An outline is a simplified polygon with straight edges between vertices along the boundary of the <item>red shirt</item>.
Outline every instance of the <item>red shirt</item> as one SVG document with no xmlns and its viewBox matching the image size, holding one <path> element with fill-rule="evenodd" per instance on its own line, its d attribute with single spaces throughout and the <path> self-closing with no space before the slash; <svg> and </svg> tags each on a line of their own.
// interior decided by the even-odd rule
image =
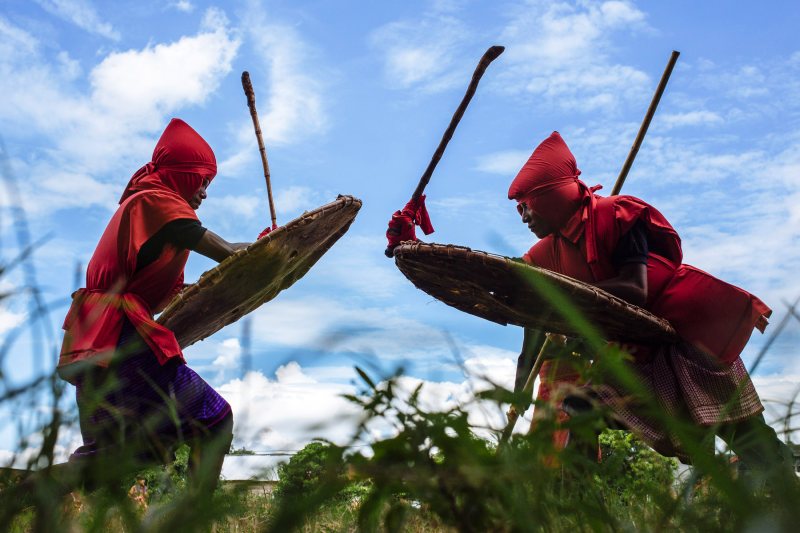
<svg viewBox="0 0 800 533">
<path fill-rule="evenodd" d="M 65 334 L 58 365 L 61 375 L 70 380 L 68 366 L 82 361 L 106 367 L 116 348 L 124 319 L 128 319 L 162 364 L 175 357 L 183 359 L 181 350 L 173 333 L 155 322 L 153 318 L 180 289 L 183 283 L 183 272 L 189 252 L 166 243 L 157 259 L 136 272 L 137 256 L 142 246 L 166 224 L 177 219 L 198 219 L 188 202 L 205 180 L 211 180 L 217 172 L 213 151 L 197 132 L 180 119 L 173 119 L 163 133 L 155 149 L 152 160 L 132 177 L 122 197 L 119 207 L 108 224 L 88 265 L 85 288 L 77 290 L 63 326 Z"/>
<path fill-rule="evenodd" d="M 682 338 L 729 365 L 739 356 L 761 316 L 769 316 L 772 312 L 763 302 L 753 295 L 692 266 L 683 264 L 680 239 L 667 220 L 656 209 L 640 199 L 629 196 L 601 197 L 593 194 L 591 201 L 574 215 L 563 229 L 538 241 L 524 256 L 525 261 L 589 283 L 601 281 L 619 275 L 611 259 L 621 237 L 638 221 L 643 222 L 647 231 L 650 250 L 647 267 L 648 283 L 648 295 L 645 308 L 670 322 Z M 591 228 L 584 223 L 590 217 L 594 220 Z M 596 251 L 592 257 L 591 248 Z"/>
</svg>

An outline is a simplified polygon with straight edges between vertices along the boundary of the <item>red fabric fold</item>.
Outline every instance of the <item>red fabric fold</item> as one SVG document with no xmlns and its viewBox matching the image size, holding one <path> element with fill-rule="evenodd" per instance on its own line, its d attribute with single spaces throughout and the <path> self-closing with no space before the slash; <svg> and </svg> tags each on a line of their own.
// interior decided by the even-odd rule
<svg viewBox="0 0 800 533">
<path fill-rule="evenodd" d="M 426 195 L 422 195 L 416 200 L 412 199 L 405 205 L 403 209 L 394 213 L 388 224 L 388 228 L 386 234 L 389 248 L 393 248 L 405 241 L 415 241 L 420 240 L 416 237 L 415 230 L 415 226 L 419 226 L 426 236 L 434 232 L 430 217 L 425 204 Z"/>
<path fill-rule="evenodd" d="M 278 227 L 277 225 L 272 225 L 274 226 L 269 226 L 267 227 L 259 233 L 257 239 L 255 240 L 258 240 L 267 235 Z"/>
<path fill-rule="evenodd" d="M 155 354 L 161 364 L 173 357 L 183 358 L 182 352 L 172 331 L 156 323 L 153 319 L 153 313 L 144 300 L 135 294 L 130 292 L 117 294 L 100 290 L 80 289 L 73 294 L 73 303 L 64 322 L 63 328 L 66 332 L 64 343 L 68 350 L 62 352 L 59 362 L 60 368 L 78 361 L 84 361 L 106 367 L 114 353 L 122 326 L 124 316 L 128 319 Z M 87 344 L 86 339 L 91 339 L 91 343 Z"/>
</svg>

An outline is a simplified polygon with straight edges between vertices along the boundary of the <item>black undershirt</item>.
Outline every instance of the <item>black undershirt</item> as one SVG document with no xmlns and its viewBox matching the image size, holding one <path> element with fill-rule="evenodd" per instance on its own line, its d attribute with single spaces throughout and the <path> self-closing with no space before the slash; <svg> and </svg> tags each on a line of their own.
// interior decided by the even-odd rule
<svg viewBox="0 0 800 533">
<path fill-rule="evenodd" d="M 645 223 L 639 219 L 628 232 L 621 237 L 612 255 L 612 262 L 615 267 L 619 269 L 622 265 L 632 263 L 647 264 L 647 260 L 649 251 L 647 232 Z"/>
<path fill-rule="evenodd" d="M 165 244 L 169 243 L 180 249 L 194 250 L 200 240 L 207 230 L 202 226 L 198 220 L 190 219 L 177 219 L 167 223 L 155 234 L 146 241 L 137 254 L 136 273 L 157 260 L 161 253 Z"/>
</svg>

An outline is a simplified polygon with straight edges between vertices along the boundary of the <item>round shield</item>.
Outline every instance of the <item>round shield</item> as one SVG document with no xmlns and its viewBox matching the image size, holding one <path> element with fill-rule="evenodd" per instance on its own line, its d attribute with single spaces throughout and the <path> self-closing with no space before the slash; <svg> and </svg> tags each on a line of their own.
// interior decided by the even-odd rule
<svg viewBox="0 0 800 533">
<path fill-rule="evenodd" d="M 186 347 L 209 336 L 254 310 L 300 279 L 348 229 L 362 205 L 362 201 L 353 197 L 340 195 L 335 201 L 311 211 L 271 232 L 245 249 L 238 251 L 201 276 L 196 283 L 187 287 L 170 302 L 158 319 L 158 323 L 173 331 L 181 347 Z"/>
<path fill-rule="evenodd" d="M 656 342 L 677 340 L 677 333 L 667 321 L 593 286 L 568 277 L 509 258 L 458 246 L 415 242 L 406 242 L 394 249 L 395 263 L 403 274 L 418 288 L 448 305 L 476 316 L 504 325 L 511 324 L 569 335 L 580 335 L 582 320 L 586 320 L 606 339 L 633 342 Z"/>
</svg>

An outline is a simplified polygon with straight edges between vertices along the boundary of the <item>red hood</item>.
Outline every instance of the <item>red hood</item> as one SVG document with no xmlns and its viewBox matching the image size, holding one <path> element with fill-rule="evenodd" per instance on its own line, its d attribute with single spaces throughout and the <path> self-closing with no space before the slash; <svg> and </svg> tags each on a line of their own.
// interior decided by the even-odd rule
<svg viewBox="0 0 800 533">
<path fill-rule="evenodd" d="M 151 162 L 141 168 L 133 175 L 120 199 L 120 203 L 136 192 L 147 190 L 162 190 L 167 189 L 177 194 L 188 202 L 201 186 L 204 179 L 212 180 L 217 171 L 216 159 L 210 146 L 198 133 L 182 120 L 173 118 L 165 129 L 154 150 Z"/>
</svg>

